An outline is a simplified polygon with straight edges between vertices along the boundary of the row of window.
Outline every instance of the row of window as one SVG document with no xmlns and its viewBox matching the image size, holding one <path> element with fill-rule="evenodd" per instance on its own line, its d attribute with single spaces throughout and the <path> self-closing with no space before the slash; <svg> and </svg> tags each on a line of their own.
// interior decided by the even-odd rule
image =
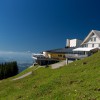
<svg viewBox="0 0 100 100">
<path fill-rule="evenodd" d="M 85 44 L 84 47 L 88 47 L 88 44 Z M 92 47 L 94 47 L 94 44 L 92 44 Z M 100 44 L 98 44 L 98 47 L 100 47 Z"/>
<path fill-rule="evenodd" d="M 96 41 L 96 37 L 94 37 L 89 40 L 91 41 Z"/>
<path fill-rule="evenodd" d="M 65 58 L 65 55 L 58 55 L 58 57 L 62 57 Z"/>
</svg>

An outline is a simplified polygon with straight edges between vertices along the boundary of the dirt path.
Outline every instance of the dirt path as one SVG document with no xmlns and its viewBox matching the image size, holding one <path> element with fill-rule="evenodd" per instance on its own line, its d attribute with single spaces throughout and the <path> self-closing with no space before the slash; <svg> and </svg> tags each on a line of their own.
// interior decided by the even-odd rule
<svg viewBox="0 0 100 100">
<path fill-rule="evenodd" d="M 52 70 L 53 69 L 60 68 L 62 66 L 66 65 L 66 61 L 65 60 L 60 62 L 59 62 L 51 65 Z"/>
<path fill-rule="evenodd" d="M 29 72 L 17 78 L 13 79 L 14 80 L 18 80 L 30 75 L 31 73 L 32 75 L 32 71 L 30 72 Z"/>
<path fill-rule="evenodd" d="M 62 61 L 51 65 L 51 68 L 54 69 L 59 68 L 65 65 L 66 65 L 66 60 L 64 60 Z M 68 63 L 72 63 L 74 61 L 69 60 Z"/>
<path fill-rule="evenodd" d="M 54 69 L 62 67 L 62 66 L 66 65 L 66 61 L 65 60 L 60 62 L 59 62 L 51 65 L 51 68 Z M 32 71 L 31 71 L 27 73 L 21 76 L 20 76 L 17 78 L 12 79 L 13 81 L 21 79 L 28 76 L 32 74 Z M 35 69 L 34 70 L 34 71 L 40 68 L 40 67 L 44 67 L 42 66 L 40 66 Z M 70 61 L 69 63 L 71 63 Z"/>
<path fill-rule="evenodd" d="M 13 81 L 21 79 L 32 74 L 32 71 L 29 72 L 17 78 L 12 79 Z M 42 66 L 40 66 L 35 69 L 34 70 L 34 71 L 40 68 Z"/>
</svg>

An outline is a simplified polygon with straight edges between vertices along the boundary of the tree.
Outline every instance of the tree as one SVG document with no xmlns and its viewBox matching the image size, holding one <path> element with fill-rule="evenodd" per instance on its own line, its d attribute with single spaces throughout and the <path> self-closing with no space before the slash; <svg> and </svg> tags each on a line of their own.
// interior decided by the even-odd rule
<svg viewBox="0 0 100 100">
<path fill-rule="evenodd" d="M 12 62 L 8 62 L 3 64 L 4 63 L 0 64 L 0 79 L 4 79 L 15 75 L 18 74 L 18 66 L 16 61 Z"/>
</svg>

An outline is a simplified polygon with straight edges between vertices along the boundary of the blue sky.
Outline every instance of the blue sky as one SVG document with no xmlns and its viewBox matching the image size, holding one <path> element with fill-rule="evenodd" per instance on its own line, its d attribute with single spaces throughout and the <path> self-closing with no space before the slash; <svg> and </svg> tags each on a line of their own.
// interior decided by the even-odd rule
<svg viewBox="0 0 100 100">
<path fill-rule="evenodd" d="M 100 30 L 100 5 L 99 7 L 100 1 L 98 0 L 0 0 L 0 51 L 26 51 L 39 52 L 45 50 L 63 47 L 65 47 L 65 44 L 66 38 L 75 38 L 84 39 L 87 34 L 93 29 L 98 30 Z"/>
</svg>

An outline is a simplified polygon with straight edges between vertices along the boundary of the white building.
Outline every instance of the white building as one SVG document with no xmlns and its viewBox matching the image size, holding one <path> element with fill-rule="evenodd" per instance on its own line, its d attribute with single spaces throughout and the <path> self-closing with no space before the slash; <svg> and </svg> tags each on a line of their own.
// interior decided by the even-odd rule
<svg viewBox="0 0 100 100">
<path fill-rule="evenodd" d="M 100 31 L 92 30 L 84 40 L 81 45 L 82 47 L 93 48 L 100 48 Z"/>
<path fill-rule="evenodd" d="M 66 47 L 80 47 L 80 46 L 82 42 L 82 40 L 76 39 L 67 39 L 66 42 Z"/>
<path fill-rule="evenodd" d="M 80 52 L 84 52 L 86 54 L 90 54 L 91 51 L 94 51 L 100 49 L 100 31 L 94 30 L 92 30 L 87 36 L 84 40 L 81 45 L 81 47 L 74 49 L 72 50 L 75 51 Z"/>
</svg>

